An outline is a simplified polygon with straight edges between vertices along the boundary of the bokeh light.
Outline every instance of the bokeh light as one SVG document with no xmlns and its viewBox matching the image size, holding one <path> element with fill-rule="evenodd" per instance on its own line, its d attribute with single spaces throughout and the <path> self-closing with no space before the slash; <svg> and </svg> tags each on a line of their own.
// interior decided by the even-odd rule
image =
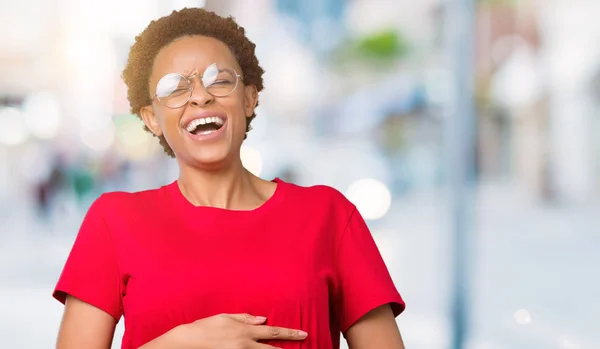
<svg viewBox="0 0 600 349">
<path fill-rule="evenodd" d="M 531 323 L 532 320 L 531 315 L 529 311 L 525 309 L 520 309 L 515 312 L 514 317 L 516 322 L 521 325 L 527 324 Z"/>
<path fill-rule="evenodd" d="M 16 146 L 26 141 L 29 135 L 25 124 L 23 121 L 23 114 L 18 108 L 11 107 L 0 108 L 0 143 L 10 146 Z"/>
<path fill-rule="evenodd" d="M 33 136 L 43 139 L 50 139 L 55 137 L 60 130 L 62 118 L 60 104 L 56 96 L 48 92 L 39 92 L 30 95 L 24 102 L 23 109 L 24 120 L 27 127 Z"/>
<path fill-rule="evenodd" d="M 392 199 L 390 191 L 385 184 L 375 179 L 362 179 L 351 184 L 346 193 L 347 198 L 356 206 L 358 210 L 365 219 L 374 220 L 381 218 L 387 213 L 390 208 Z"/>
<path fill-rule="evenodd" d="M 582 349 L 582 345 L 581 345 L 580 341 L 579 341 L 571 336 L 567 335 L 560 335 L 557 340 L 558 348 L 561 349 Z"/>
<path fill-rule="evenodd" d="M 254 148 L 249 146 L 243 145 L 241 149 L 241 153 L 240 154 L 242 162 L 245 168 L 256 176 L 260 176 L 262 172 L 263 167 L 263 163 L 261 154 L 258 150 Z"/>
<path fill-rule="evenodd" d="M 116 134 L 114 124 L 112 123 L 108 123 L 96 127 L 86 126 L 82 127 L 80 135 L 81 141 L 88 147 L 92 150 L 98 152 L 103 152 L 109 149 L 114 143 Z"/>
<path fill-rule="evenodd" d="M 144 130 L 142 121 L 132 115 L 128 115 L 117 118 L 115 121 L 116 125 L 116 144 L 120 152 L 124 154 L 129 160 L 140 160 L 147 159 L 154 155 L 159 151 L 161 147 L 158 139 L 154 137 L 148 132 Z"/>
</svg>

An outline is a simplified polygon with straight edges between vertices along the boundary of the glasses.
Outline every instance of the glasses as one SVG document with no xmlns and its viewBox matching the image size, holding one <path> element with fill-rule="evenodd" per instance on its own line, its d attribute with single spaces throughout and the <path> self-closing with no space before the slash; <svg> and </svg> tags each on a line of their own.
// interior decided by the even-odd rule
<svg viewBox="0 0 600 349">
<path fill-rule="evenodd" d="M 196 74 L 186 77 L 178 73 L 171 73 L 162 77 L 157 84 L 155 96 L 162 105 L 173 109 L 182 107 L 187 104 L 191 97 L 194 89 L 194 85 L 191 80 L 199 77 L 206 92 L 215 97 L 225 97 L 234 92 L 241 77 L 234 69 L 219 69 L 215 63 L 206 68 L 202 75 Z"/>
</svg>

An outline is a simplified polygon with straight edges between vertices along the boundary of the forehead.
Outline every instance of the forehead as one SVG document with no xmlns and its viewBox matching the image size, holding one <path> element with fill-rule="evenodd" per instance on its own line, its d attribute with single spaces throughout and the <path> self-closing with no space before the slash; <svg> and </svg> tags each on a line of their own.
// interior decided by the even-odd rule
<svg viewBox="0 0 600 349">
<path fill-rule="evenodd" d="M 211 37 L 201 36 L 187 36 L 177 39 L 160 50 L 154 61 L 152 74 L 153 78 L 162 76 L 168 73 L 176 72 L 186 74 L 194 72 L 201 72 L 211 64 L 216 63 L 221 67 L 228 67 L 233 68 L 239 71 L 239 67 L 235 58 L 228 46 L 219 40 Z"/>
</svg>

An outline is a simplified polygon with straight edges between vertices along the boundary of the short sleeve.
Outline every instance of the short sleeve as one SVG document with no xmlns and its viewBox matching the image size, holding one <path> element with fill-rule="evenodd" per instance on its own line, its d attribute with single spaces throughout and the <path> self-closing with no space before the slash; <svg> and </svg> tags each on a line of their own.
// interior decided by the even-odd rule
<svg viewBox="0 0 600 349">
<path fill-rule="evenodd" d="M 405 304 L 394 284 L 389 272 L 370 232 L 364 220 L 358 211 L 354 208 L 340 241 L 339 249 L 336 259 L 336 268 L 338 288 L 337 306 L 341 332 L 345 334 L 352 325 L 369 312 L 380 306 L 391 304 L 394 316 L 398 316 L 405 308 Z"/>
<path fill-rule="evenodd" d="M 120 274 L 113 240 L 102 213 L 102 197 L 99 197 L 90 207 L 84 219 L 53 293 L 53 297 L 64 304 L 67 296 L 70 295 L 96 307 L 110 314 L 117 322 L 122 314 Z"/>
</svg>

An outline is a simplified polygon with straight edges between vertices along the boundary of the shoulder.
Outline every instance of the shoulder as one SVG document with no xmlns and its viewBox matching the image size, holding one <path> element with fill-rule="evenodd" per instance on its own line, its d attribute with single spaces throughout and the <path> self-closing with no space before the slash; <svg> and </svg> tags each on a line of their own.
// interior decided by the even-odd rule
<svg viewBox="0 0 600 349">
<path fill-rule="evenodd" d="M 96 200 L 109 203 L 114 203 L 122 201 L 138 201 L 142 202 L 146 200 L 155 198 L 160 194 L 164 187 L 160 187 L 141 191 L 116 191 L 106 192 L 100 195 L 100 197 Z"/>
<path fill-rule="evenodd" d="M 356 208 L 354 204 L 339 190 L 331 186 L 321 184 L 306 186 L 290 183 L 285 183 L 288 187 L 289 196 L 296 202 L 314 211 L 314 210 L 327 213 L 333 213 L 339 217 L 350 217 L 352 213 Z"/>
<path fill-rule="evenodd" d="M 146 210 L 162 201 L 165 186 L 162 187 L 139 191 L 114 191 L 102 193 L 92 204 L 89 210 L 91 211 L 95 211 L 104 215 L 110 216 L 116 213 L 122 216 L 124 212 L 140 209 Z"/>
</svg>

